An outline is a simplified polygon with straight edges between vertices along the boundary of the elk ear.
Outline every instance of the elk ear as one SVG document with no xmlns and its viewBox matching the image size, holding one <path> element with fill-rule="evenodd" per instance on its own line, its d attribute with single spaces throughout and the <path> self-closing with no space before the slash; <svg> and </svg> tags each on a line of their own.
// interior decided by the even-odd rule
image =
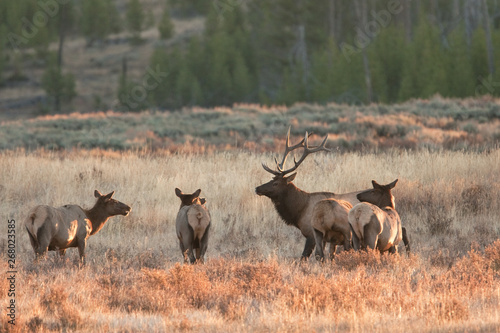
<svg viewBox="0 0 500 333">
<path fill-rule="evenodd" d="M 103 197 L 106 199 L 112 199 L 110 198 L 114 195 L 114 191 L 111 192 Z"/>
<path fill-rule="evenodd" d="M 206 198 L 200 198 L 200 202 L 202 206 L 203 205 L 206 203 Z"/>
<path fill-rule="evenodd" d="M 383 187 L 383 186 L 379 184 L 374 180 L 372 180 L 372 185 L 374 189 L 382 189 Z"/>
<path fill-rule="evenodd" d="M 192 196 L 195 197 L 199 197 L 200 193 L 201 193 L 201 189 L 199 189 L 195 192 L 194 192 Z"/>
<path fill-rule="evenodd" d="M 391 183 L 387 185 L 389 188 L 390 189 L 394 188 L 396 185 L 398 181 L 398 179 L 395 180 Z"/>
<path fill-rule="evenodd" d="M 181 197 L 182 193 L 183 194 L 181 190 L 179 188 L 175 188 L 175 192 L 178 197 Z"/>
<path fill-rule="evenodd" d="M 285 178 L 283 179 L 285 179 L 287 184 L 291 183 L 295 178 L 297 174 L 296 172 L 291 175 Z"/>
<path fill-rule="evenodd" d="M 99 198 L 103 196 L 100 192 L 101 191 L 95 190 L 94 195 L 96 198 Z"/>
</svg>

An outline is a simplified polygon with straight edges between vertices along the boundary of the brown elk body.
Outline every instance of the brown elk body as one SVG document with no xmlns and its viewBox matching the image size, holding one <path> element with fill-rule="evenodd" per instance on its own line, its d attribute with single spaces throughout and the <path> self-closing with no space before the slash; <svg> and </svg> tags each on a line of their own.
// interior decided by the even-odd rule
<svg viewBox="0 0 500 333">
<path fill-rule="evenodd" d="M 308 193 L 296 187 L 293 183 L 296 173 L 286 176 L 288 174 L 296 170 L 308 155 L 320 151 L 330 151 L 324 147 L 327 139 L 326 136 L 321 145 L 316 147 L 309 147 L 307 131 L 303 140 L 294 146 L 289 145 L 290 128 L 287 135 L 285 153 L 281 163 L 276 162 L 278 171 L 272 170 L 263 163 L 263 168 L 274 175 L 273 179 L 269 182 L 261 185 L 256 188 L 256 194 L 270 198 L 277 212 L 287 225 L 291 225 L 299 228 L 306 241 L 302 255 L 304 259 L 310 256 L 316 244 L 313 228 L 311 224 L 313 213 L 313 209 L 318 202 L 325 199 L 334 199 L 346 201 L 353 205 L 359 203 L 357 196 L 361 191 L 342 194 L 337 194 L 329 192 L 320 192 Z M 302 156 L 298 161 L 294 161 L 294 166 L 286 170 L 283 169 L 288 154 L 292 151 L 299 148 L 305 149 Z"/>
<path fill-rule="evenodd" d="M 391 193 L 391 189 L 394 188 L 398 180 L 397 179 L 391 183 L 386 185 L 379 185 L 376 181 L 372 181 L 373 189 L 361 193 L 357 195 L 358 199 L 362 202 L 353 207 L 349 212 L 348 219 L 353 231 L 353 246 L 355 250 L 362 248 L 378 249 L 382 253 L 386 251 L 393 253 L 397 253 L 397 246 L 403 239 L 407 253 L 411 250 L 405 228 L 402 227 L 400 217 L 395 208 L 394 198 Z"/>
<path fill-rule="evenodd" d="M 343 245 L 344 250 L 350 250 L 352 237 L 351 228 L 348 219 L 348 214 L 353 205 L 345 200 L 327 199 L 319 201 L 314 207 L 311 222 L 314 232 L 316 247 L 316 259 L 320 261 L 324 260 L 324 252 L 326 243 L 330 242 L 330 248 L 329 259 L 333 259 L 337 245 Z"/>
<path fill-rule="evenodd" d="M 66 249 L 72 247 L 78 248 L 81 263 L 85 263 L 85 248 L 88 237 L 97 233 L 104 225 L 110 217 L 118 215 L 127 216 L 131 210 L 130 206 L 111 198 L 114 192 L 104 195 L 95 189 L 94 195 L 98 199 L 92 209 L 86 210 L 77 205 L 65 205 L 57 208 L 45 205 L 37 206 L 31 209 L 25 221 L 25 226 L 28 232 L 31 244 L 37 258 L 45 255 L 47 251 L 59 251 L 60 256 L 64 256 Z"/>
<path fill-rule="evenodd" d="M 184 194 L 180 189 L 176 188 L 175 193 L 181 200 L 181 205 L 176 220 L 176 232 L 184 259 L 184 261 L 193 263 L 197 261 L 203 262 L 206 251 L 208 246 L 209 232 L 211 221 L 210 214 L 204 205 L 206 201 L 205 198 L 199 198 L 201 191 L 200 189 L 192 194 Z M 194 252 L 194 251 L 196 251 L 196 258 Z"/>
</svg>

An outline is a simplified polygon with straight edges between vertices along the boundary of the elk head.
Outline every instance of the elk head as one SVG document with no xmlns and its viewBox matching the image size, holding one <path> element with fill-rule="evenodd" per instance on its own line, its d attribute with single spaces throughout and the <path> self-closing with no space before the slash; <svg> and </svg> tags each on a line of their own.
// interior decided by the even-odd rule
<svg viewBox="0 0 500 333">
<path fill-rule="evenodd" d="M 378 184 L 375 180 L 372 180 L 373 189 L 367 190 L 357 194 L 357 199 L 361 202 L 368 202 L 382 208 L 386 207 L 390 207 L 395 208 L 394 197 L 391 192 L 391 191 L 395 186 L 398 181 L 398 178 L 392 182 L 386 185 L 382 185 Z"/>
<path fill-rule="evenodd" d="M 280 164 L 275 157 L 276 170 L 269 168 L 266 164 L 262 163 L 263 168 L 268 172 L 274 175 L 273 179 L 269 182 L 261 185 L 256 188 L 256 194 L 266 196 L 272 199 L 282 197 L 287 192 L 290 187 L 295 187 L 292 182 L 295 178 L 296 172 L 294 172 L 305 159 L 309 154 L 321 151 L 331 151 L 325 147 L 328 136 L 325 137 L 321 145 L 314 147 L 309 147 L 308 143 L 308 139 L 311 134 L 305 133 L 305 137 L 297 145 L 290 146 L 290 129 L 289 127 L 286 139 L 286 145 L 284 155 Z M 294 166 L 288 169 L 284 169 L 284 166 L 289 153 L 299 148 L 303 148 L 303 153 L 301 157 L 298 161 L 294 159 Z M 285 176 L 293 171 L 294 173 L 289 176 Z"/>
<path fill-rule="evenodd" d="M 193 204 L 197 204 L 204 205 L 206 201 L 206 199 L 204 198 L 199 198 L 200 192 L 201 194 L 201 189 L 199 189 L 193 193 L 191 194 L 185 194 L 178 188 L 176 188 L 175 191 L 176 195 L 180 198 L 181 202 L 181 206 L 179 207 L 188 206 Z"/>
<path fill-rule="evenodd" d="M 123 203 L 112 198 L 114 191 L 110 192 L 111 193 L 105 195 L 101 194 L 98 190 L 95 190 L 94 195 L 97 199 L 97 201 L 94 207 L 98 207 L 109 217 L 119 215 L 127 216 L 131 212 L 131 207 Z"/>
</svg>

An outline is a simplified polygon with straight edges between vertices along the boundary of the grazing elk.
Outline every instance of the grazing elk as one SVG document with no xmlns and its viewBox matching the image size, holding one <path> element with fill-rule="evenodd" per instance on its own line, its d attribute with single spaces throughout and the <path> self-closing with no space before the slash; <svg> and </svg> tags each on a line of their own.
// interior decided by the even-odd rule
<svg viewBox="0 0 500 333">
<path fill-rule="evenodd" d="M 380 185 L 376 181 L 372 180 L 373 189 L 362 192 L 357 195 L 358 200 L 362 202 L 357 204 L 349 211 L 348 218 L 353 231 L 353 246 L 355 250 L 362 248 L 378 249 L 381 253 L 388 251 L 391 253 L 396 253 L 399 242 L 403 239 L 407 254 L 411 250 L 405 228 L 402 227 L 400 217 L 395 208 L 394 198 L 391 191 L 395 186 L 398 180 L 397 179 L 391 183 L 386 185 Z"/>
<path fill-rule="evenodd" d="M 316 251 L 315 256 L 318 261 L 323 261 L 326 242 L 330 242 L 330 248 L 329 259 L 333 259 L 337 245 L 343 245 L 345 251 L 350 250 L 352 237 L 351 228 L 348 219 L 348 214 L 353 205 L 345 200 L 327 199 L 320 201 L 314 206 L 311 223 L 313 228 L 316 245 Z"/>
<path fill-rule="evenodd" d="M 204 205 L 206 201 L 205 198 L 199 198 L 202 189 L 199 189 L 192 194 L 184 194 L 180 189 L 176 188 L 175 193 L 181 200 L 181 205 L 176 220 L 176 232 L 185 263 L 189 262 L 193 263 L 197 261 L 203 262 L 205 253 L 207 249 L 211 219 L 209 212 Z M 196 250 L 196 259 L 193 251 Z"/>
<path fill-rule="evenodd" d="M 311 224 L 313 209 L 318 202 L 325 199 L 334 199 L 346 201 L 353 205 L 360 202 L 356 196 L 360 191 L 342 194 L 336 194 L 328 192 L 318 192 L 310 193 L 303 191 L 295 186 L 292 182 L 295 179 L 296 173 L 286 176 L 288 174 L 296 170 L 309 154 L 321 151 L 329 151 L 325 146 L 328 136 L 326 136 L 321 144 L 315 147 L 309 147 L 308 142 L 309 135 L 306 131 L 305 138 L 296 145 L 290 146 L 290 127 L 287 134 L 285 151 L 281 164 L 275 159 L 277 171 L 273 170 L 263 163 L 262 166 L 268 172 L 274 175 L 273 179 L 267 183 L 261 185 L 256 188 L 256 194 L 270 198 L 274 205 L 278 213 L 287 225 L 291 225 L 298 228 L 306 239 L 306 241 L 302 255 L 303 259 L 309 258 L 315 246 L 315 238 L 313 229 Z M 303 154 L 299 161 L 294 160 L 294 166 L 285 170 L 284 167 L 288 154 L 292 151 L 299 148 L 303 148 Z"/>
<path fill-rule="evenodd" d="M 57 208 L 45 205 L 40 205 L 33 208 L 29 213 L 25 221 L 25 225 L 28 232 L 31 244 L 34 250 L 37 259 L 45 255 L 47 251 L 59 251 L 60 256 L 64 256 L 67 248 L 74 247 L 78 247 L 81 264 L 85 264 L 85 248 L 88 236 L 95 234 L 102 229 L 104 225 L 110 217 L 118 215 L 127 216 L 131 210 L 131 207 L 112 198 L 114 191 L 104 196 L 96 189 L 93 195 L 98 199 L 92 209 L 86 210 L 77 205 L 66 205 Z"/>
</svg>

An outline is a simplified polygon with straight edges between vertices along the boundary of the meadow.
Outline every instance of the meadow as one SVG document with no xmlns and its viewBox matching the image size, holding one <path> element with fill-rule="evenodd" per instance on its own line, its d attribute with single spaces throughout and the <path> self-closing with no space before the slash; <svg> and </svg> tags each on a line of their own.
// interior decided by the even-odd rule
<svg viewBox="0 0 500 333">
<path fill-rule="evenodd" d="M 0 331 L 28 332 L 139 332 L 197 331 L 208 332 L 316 331 L 383 332 L 391 330 L 410 332 L 500 332 L 500 182 L 500 149 L 473 152 L 423 149 L 417 151 L 390 149 L 380 152 L 334 152 L 311 155 L 299 168 L 295 183 L 302 190 L 344 192 L 370 188 L 372 178 L 383 184 L 399 178 L 395 191 L 396 207 L 409 234 L 413 254 L 407 257 L 402 249 L 398 255 L 357 252 L 339 253 L 333 262 L 321 264 L 313 258 L 306 262 L 299 261 L 304 241 L 299 231 L 281 221 L 269 199 L 255 195 L 255 187 L 272 178 L 261 166 L 261 161 L 272 165 L 273 159 L 283 148 L 282 140 L 274 148 L 276 153 L 239 150 L 199 153 L 186 146 L 184 153 L 139 151 L 79 150 L 46 151 L 3 150 L 0 154 L 0 209 L 3 221 L 15 219 L 17 240 L 16 327 L 8 324 L 4 313 L 8 302 L 7 257 L 2 255 L 0 287 L 2 315 Z M 87 249 L 87 265 L 79 270 L 76 249 L 69 249 L 63 261 L 52 251 L 42 263 L 33 263 L 34 255 L 22 223 L 29 208 L 38 204 L 61 205 L 74 202 L 88 208 L 93 205 L 95 188 L 105 193 L 115 190 L 115 198 L 132 206 L 131 215 L 112 218 L 99 233 L 89 238 Z M 201 188 L 212 217 L 212 232 L 205 265 L 184 265 L 175 234 L 175 218 L 180 203 L 174 192 L 176 186 L 189 193 Z M 7 229 L 4 223 L 0 236 L 1 253 L 7 253 Z"/>
<path fill-rule="evenodd" d="M 93 149 L 97 148 L 120 151 L 148 149 L 152 151 L 167 150 L 174 152 L 210 152 L 224 150 L 241 149 L 259 152 L 273 151 L 284 137 L 288 126 L 292 124 L 292 135 L 299 136 L 309 130 L 321 136 L 328 134 L 330 146 L 343 152 L 384 150 L 395 147 L 407 149 L 485 150 L 498 147 L 500 139 L 500 102 L 492 96 L 466 99 L 447 99 L 436 96 L 431 99 L 418 99 L 395 105 L 371 104 L 367 105 L 325 104 L 312 104 L 298 103 L 290 107 L 280 106 L 264 106 L 252 104 L 236 104 L 230 107 L 205 108 L 189 107 L 174 111 L 151 110 L 134 113 L 124 113 L 113 111 L 48 115 L 30 119 L 4 120 L 0 112 L 0 150 L 24 149 L 28 150 L 45 149 L 52 150 Z"/>
</svg>

